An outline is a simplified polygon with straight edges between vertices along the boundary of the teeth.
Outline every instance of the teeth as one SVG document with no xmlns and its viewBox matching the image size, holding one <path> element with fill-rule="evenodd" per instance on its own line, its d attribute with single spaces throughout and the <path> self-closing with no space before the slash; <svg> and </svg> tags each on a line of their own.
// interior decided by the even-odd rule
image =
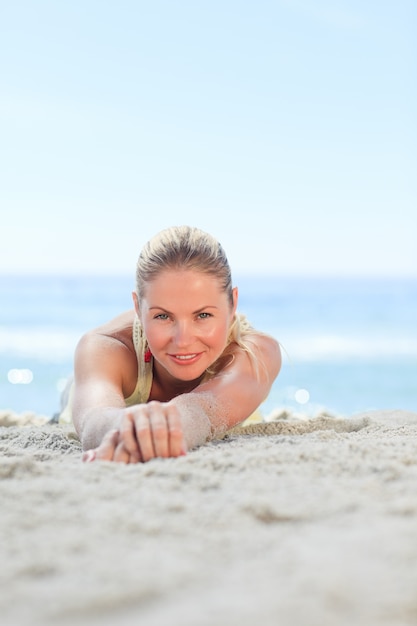
<svg viewBox="0 0 417 626">
<path fill-rule="evenodd" d="M 188 360 L 193 358 L 197 355 L 193 354 L 191 355 L 176 355 L 176 358 L 182 360 Z"/>
</svg>

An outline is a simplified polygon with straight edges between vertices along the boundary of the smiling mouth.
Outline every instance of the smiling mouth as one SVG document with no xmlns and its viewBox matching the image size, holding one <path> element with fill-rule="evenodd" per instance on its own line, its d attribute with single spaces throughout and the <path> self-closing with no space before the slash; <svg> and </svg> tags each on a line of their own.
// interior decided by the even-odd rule
<svg viewBox="0 0 417 626">
<path fill-rule="evenodd" d="M 194 359 L 197 355 L 197 353 L 193 354 L 182 355 L 176 354 L 172 355 L 174 358 L 185 361 Z"/>
</svg>

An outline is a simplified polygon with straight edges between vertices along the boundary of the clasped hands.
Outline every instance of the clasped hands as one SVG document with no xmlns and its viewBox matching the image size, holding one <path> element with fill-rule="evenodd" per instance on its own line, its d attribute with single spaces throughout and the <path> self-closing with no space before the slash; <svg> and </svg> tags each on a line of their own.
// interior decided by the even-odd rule
<svg viewBox="0 0 417 626">
<path fill-rule="evenodd" d="M 104 436 L 99 446 L 83 453 L 82 460 L 86 462 L 97 460 L 102 460 L 126 463 L 143 463 L 157 457 L 165 458 L 185 455 L 187 451 L 180 414 L 176 406 L 170 402 L 152 401 L 146 404 L 135 405 L 124 409 L 119 428 L 108 431 Z"/>
</svg>

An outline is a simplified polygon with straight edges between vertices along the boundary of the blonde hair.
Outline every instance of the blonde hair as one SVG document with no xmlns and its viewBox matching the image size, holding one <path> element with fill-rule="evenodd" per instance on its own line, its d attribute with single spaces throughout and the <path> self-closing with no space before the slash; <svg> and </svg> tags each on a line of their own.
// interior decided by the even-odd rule
<svg viewBox="0 0 417 626">
<path fill-rule="evenodd" d="M 163 271 L 167 269 L 183 269 L 197 271 L 214 276 L 218 279 L 221 288 L 227 295 L 232 306 L 233 302 L 233 290 L 231 270 L 225 251 L 219 242 L 211 235 L 197 228 L 188 226 L 174 226 L 161 231 L 148 241 L 143 248 L 139 256 L 136 268 L 136 289 L 139 301 L 144 297 L 147 283 L 151 282 Z M 227 346 L 219 360 L 211 366 L 210 371 L 214 373 L 223 368 L 228 361 L 224 359 L 232 354 L 232 345 L 236 344 L 251 356 L 256 368 L 257 360 L 254 355 L 246 340 L 254 330 L 244 315 L 236 314 L 230 328 Z"/>
<path fill-rule="evenodd" d="M 146 243 L 139 256 L 136 269 L 136 287 L 139 299 L 143 297 L 147 283 L 152 281 L 162 271 L 168 269 L 183 269 L 194 270 L 215 276 L 219 281 L 224 292 L 225 290 L 232 303 L 232 279 L 229 264 L 224 250 L 219 242 L 211 235 L 197 228 L 186 226 L 178 226 L 165 229 L 157 234 Z"/>
</svg>

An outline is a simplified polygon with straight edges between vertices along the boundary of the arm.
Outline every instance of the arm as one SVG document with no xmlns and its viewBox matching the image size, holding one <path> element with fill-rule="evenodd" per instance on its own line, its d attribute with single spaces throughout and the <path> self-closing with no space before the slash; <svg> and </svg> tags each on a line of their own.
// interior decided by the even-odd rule
<svg viewBox="0 0 417 626">
<path fill-rule="evenodd" d="M 237 346 L 231 363 L 215 376 L 189 393 L 180 395 L 167 402 L 156 402 L 125 408 L 121 391 L 122 383 L 114 373 L 101 370 L 94 379 L 88 378 L 88 385 L 84 382 L 77 394 L 77 421 L 84 449 L 96 448 L 86 460 L 92 460 L 96 458 L 126 462 L 146 461 L 157 456 L 165 457 L 182 455 L 186 449 L 193 448 L 225 432 L 248 417 L 267 396 L 281 366 L 281 356 L 278 342 L 265 335 L 254 333 L 251 339 L 251 346 L 258 365 L 258 371 L 249 355 Z M 105 388 L 101 380 L 105 373 L 106 377 Z M 115 362 L 106 355 L 106 361 Z"/>
<path fill-rule="evenodd" d="M 207 441 L 225 432 L 248 417 L 267 396 L 281 366 L 281 355 L 278 343 L 270 337 L 255 333 L 251 339 L 253 352 L 258 364 L 258 372 L 248 354 L 240 348 L 236 348 L 232 362 L 214 377 L 191 392 L 177 396 L 168 402 L 155 402 L 131 408 L 118 433 L 114 433 L 107 436 L 94 454 L 94 458 L 132 462 L 139 460 L 146 461 L 156 456 L 177 456 L 186 450 L 203 444 Z M 138 454 L 137 445 L 138 440 L 141 448 L 141 455 Z M 159 453 L 154 452 L 159 445 Z M 174 437 L 174 449 L 171 441 Z M 161 421 L 165 427 L 161 429 Z"/>
<path fill-rule="evenodd" d="M 78 344 L 75 352 L 74 369 L 75 390 L 72 409 L 74 426 L 80 438 L 84 450 L 96 447 L 100 444 L 105 434 L 110 430 L 119 428 L 124 414 L 125 405 L 123 392 L 124 382 L 122 373 L 126 371 L 126 361 L 130 358 L 127 348 L 114 338 L 93 331 L 83 336 Z"/>
<path fill-rule="evenodd" d="M 178 412 L 167 403 L 154 402 L 127 407 L 124 399 L 135 384 L 137 373 L 136 355 L 121 341 L 113 336 L 93 331 L 83 336 L 76 349 L 74 373 L 75 379 L 75 391 L 73 401 L 73 422 L 82 444 L 83 450 L 92 452 L 83 456 L 84 460 L 93 460 L 97 458 L 127 462 L 146 461 L 156 456 L 178 456 L 184 453 L 186 448 Z"/>
<path fill-rule="evenodd" d="M 215 438 L 241 422 L 251 415 L 267 396 L 275 379 L 279 373 L 281 366 L 281 354 L 278 342 L 266 335 L 254 333 L 250 340 L 252 349 L 257 362 L 258 368 L 257 373 L 249 355 L 240 348 L 236 348 L 233 361 L 212 379 L 202 384 L 191 392 L 174 398 L 171 402 L 180 412 L 187 444 L 189 448 L 200 445 L 210 438 Z"/>
</svg>

